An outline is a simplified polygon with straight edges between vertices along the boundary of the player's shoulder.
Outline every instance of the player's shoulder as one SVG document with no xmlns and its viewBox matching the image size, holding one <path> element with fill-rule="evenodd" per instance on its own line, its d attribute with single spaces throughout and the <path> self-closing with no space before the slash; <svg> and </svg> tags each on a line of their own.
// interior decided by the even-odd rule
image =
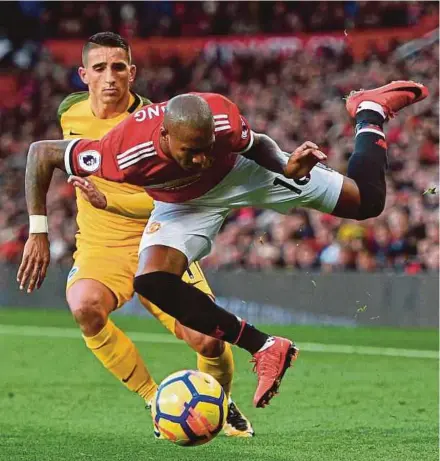
<svg viewBox="0 0 440 461">
<path fill-rule="evenodd" d="M 207 101 L 210 106 L 214 111 L 223 110 L 227 112 L 236 107 L 234 103 L 226 97 L 218 93 L 193 93 L 200 96 Z"/>
<path fill-rule="evenodd" d="M 144 106 L 153 104 L 153 102 L 145 96 L 135 94 L 140 98 L 141 102 L 141 106 Z"/>
<path fill-rule="evenodd" d="M 61 120 L 62 116 L 68 112 L 76 108 L 83 103 L 88 100 L 89 94 L 86 90 L 82 92 L 78 92 L 72 93 L 63 99 L 58 108 L 57 115 L 58 113 L 58 119 Z"/>
<path fill-rule="evenodd" d="M 216 136 L 227 137 L 238 130 L 240 130 L 242 126 L 242 122 L 239 109 L 229 98 L 217 93 L 199 93 L 199 96 L 206 100 L 210 107 L 214 120 Z"/>
<path fill-rule="evenodd" d="M 214 119 L 216 129 L 215 130 L 217 134 L 227 135 L 230 130 L 234 131 L 234 130 L 240 123 L 240 113 L 238 108 L 229 98 L 217 93 L 199 93 L 199 95 L 205 99 L 209 105 Z"/>
</svg>

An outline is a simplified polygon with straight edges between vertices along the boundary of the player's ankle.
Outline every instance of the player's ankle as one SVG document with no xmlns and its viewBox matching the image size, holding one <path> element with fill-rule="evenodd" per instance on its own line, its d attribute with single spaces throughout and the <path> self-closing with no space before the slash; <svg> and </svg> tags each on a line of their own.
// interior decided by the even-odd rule
<svg viewBox="0 0 440 461">
<path fill-rule="evenodd" d="M 245 349 L 253 355 L 263 347 L 267 341 L 270 336 L 260 331 L 250 324 L 245 322 L 241 333 L 238 339 L 235 344 L 241 348 Z"/>
<path fill-rule="evenodd" d="M 263 345 L 257 352 L 262 352 L 270 347 L 275 343 L 275 339 L 273 336 L 269 336 Z"/>
<path fill-rule="evenodd" d="M 357 109 L 355 119 L 357 124 L 364 123 L 368 123 L 376 125 L 382 127 L 383 124 L 387 117 L 386 113 L 383 107 L 379 104 L 375 102 L 369 101 L 362 101 L 359 105 Z"/>
</svg>

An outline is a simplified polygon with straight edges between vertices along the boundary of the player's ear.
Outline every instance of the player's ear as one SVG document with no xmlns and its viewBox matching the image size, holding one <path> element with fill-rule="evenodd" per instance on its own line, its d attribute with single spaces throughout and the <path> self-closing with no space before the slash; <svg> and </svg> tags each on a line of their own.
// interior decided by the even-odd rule
<svg viewBox="0 0 440 461">
<path fill-rule="evenodd" d="M 89 83 L 86 70 L 84 67 L 79 67 L 78 70 L 78 75 L 79 75 L 81 79 L 84 84 L 88 85 Z"/>
<path fill-rule="evenodd" d="M 168 133 L 167 129 L 162 126 L 161 125 L 160 132 L 161 137 L 165 138 L 166 137 Z"/>
<path fill-rule="evenodd" d="M 129 74 L 129 82 L 130 84 L 134 82 L 136 76 L 137 70 L 136 66 L 135 65 L 131 65 L 130 67 Z"/>
</svg>

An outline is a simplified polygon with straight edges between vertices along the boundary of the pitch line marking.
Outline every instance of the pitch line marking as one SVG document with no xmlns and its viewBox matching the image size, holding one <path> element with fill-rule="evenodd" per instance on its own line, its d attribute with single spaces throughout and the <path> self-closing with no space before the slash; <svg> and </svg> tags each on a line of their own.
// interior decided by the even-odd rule
<svg viewBox="0 0 440 461">
<path fill-rule="evenodd" d="M 301 352 L 312 352 L 342 354 L 350 354 L 414 358 L 438 359 L 439 355 L 438 351 L 429 350 L 390 348 L 386 347 L 359 346 L 335 344 L 325 344 L 319 343 L 299 342 L 298 346 Z M 33 337 L 40 337 L 64 339 L 81 339 L 80 329 L 72 328 L 46 327 L 15 325 L 6 325 L 0 324 L 0 335 L 9 335 Z M 157 333 L 127 332 L 127 334 L 134 342 L 141 342 L 165 344 L 176 344 L 181 342 L 169 333 Z"/>
</svg>

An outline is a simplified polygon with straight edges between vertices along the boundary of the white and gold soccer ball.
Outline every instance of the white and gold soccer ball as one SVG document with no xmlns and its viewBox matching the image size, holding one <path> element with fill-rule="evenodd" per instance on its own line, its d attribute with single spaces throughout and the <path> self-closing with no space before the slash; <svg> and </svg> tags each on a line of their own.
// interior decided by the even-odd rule
<svg viewBox="0 0 440 461">
<path fill-rule="evenodd" d="M 153 400 L 151 408 L 154 425 L 163 438 L 182 446 L 192 446 L 205 444 L 213 439 L 221 430 L 226 420 L 228 404 L 228 399 L 219 383 L 210 375 L 199 371 L 189 370 L 184 370 L 172 374 L 162 381 Z"/>
</svg>

